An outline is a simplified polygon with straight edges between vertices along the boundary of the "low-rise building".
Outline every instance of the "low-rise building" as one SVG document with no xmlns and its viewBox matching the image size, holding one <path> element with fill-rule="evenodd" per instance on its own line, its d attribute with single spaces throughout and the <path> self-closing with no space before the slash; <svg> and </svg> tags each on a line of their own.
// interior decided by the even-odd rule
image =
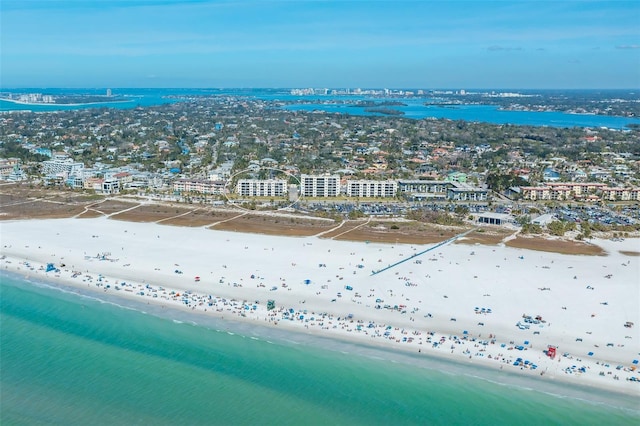
<svg viewBox="0 0 640 426">
<path fill-rule="evenodd" d="M 541 200 L 551 200 L 551 188 L 547 187 L 520 187 L 522 198 L 526 200 L 536 201 Z"/>
<path fill-rule="evenodd" d="M 9 175 L 11 175 L 17 167 L 19 167 L 19 158 L 9 158 L 7 159 L 0 159 L 0 179 L 7 179 Z"/>
<path fill-rule="evenodd" d="M 640 188 L 620 187 L 606 187 L 602 189 L 602 199 L 609 201 L 640 201 Z"/>
<path fill-rule="evenodd" d="M 214 181 L 215 180 L 193 179 L 178 179 L 173 182 L 173 190 L 179 193 L 190 192 L 205 194 L 223 194 L 225 189 L 225 182 L 220 180 Z"/>
<path fill-rule="evenodd" d="M 408 198 L 416 200 L 419 199 L 438 199 L 442 200 L 446 199 L 456 201 L 486 201 L 488 198 L 488 190 L 473 186 L 469 184 L 453 181 L 415 180 L 399 180 L 398 185 L 399 191 L 404 194 Z"/>
<path fill-rule="evenodd" d="M 488 190 L 472 186 L 464 183 L 452 182 L 454 185 L 447 189 L 447 199 L 454 201 L 486 201 L 488 198 Z"/>
<path fill-rule="evenodd" d="M 572 198 L 580 198 L 587 195 L 591 193 L 592 194 L 606 187 L 607 185 L 603 183 L 587 182 L 550 182 L 546 184 L 546 186 L 553 189 L 556 188 L 565 188 L 570 190 L 572 194 L 570 194 Z"/>
<path fill-rule="evenodd" d="M 477 221 L 480 223 L 492 225 L 499 225 L 512 224 L 515 222 L 515 218 L 510 214 L 490 212 L 485 212 L 477 215 Z"/>
<path fill-rule="evenodd" d="M 585 183 L 568 182 L 549 183 L 544 186 L 538 187 L 520 187 L 521 194 L 523 199 L 533 201 L 546 200 L 567 201 L 565 200 L 579 199 L 592 201 L 596 195 L 601 199 L 613 201 L 618 200 L 625 201 L 638 200 L 638 188 L 608 187 L 606 184 L 589 182 Z"/>
<path fill-rule="evenodd" d="M 398 180 L 398 190 L 409 199 L 445 199 L 447 195 L 447 190 L 453 186 L 452 182 L 432 180 Z"/>
</svg>

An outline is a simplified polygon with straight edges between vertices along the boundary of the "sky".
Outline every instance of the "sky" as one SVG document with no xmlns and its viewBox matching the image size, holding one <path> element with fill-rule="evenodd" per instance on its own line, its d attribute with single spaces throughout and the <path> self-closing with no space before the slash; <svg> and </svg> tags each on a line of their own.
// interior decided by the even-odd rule
<svg viewBox="0 0 640 426">
<path fill-rule="evenodd" d="M 0 87 L 82 87 L 289 88 L 293 87 L 455 89 L 507 88 L 522 89 L 640 89 L 640 1 L 542 0 L 535 1 L 307 0 L 1 0 L 0 5 Z"/>
</svg>

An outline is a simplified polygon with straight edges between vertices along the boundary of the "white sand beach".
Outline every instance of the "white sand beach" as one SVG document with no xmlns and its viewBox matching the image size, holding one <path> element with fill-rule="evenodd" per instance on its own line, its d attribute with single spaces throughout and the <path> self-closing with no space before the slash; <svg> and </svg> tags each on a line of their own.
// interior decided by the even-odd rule
<svg viewBox="0 0 640 426">
<path fill-rule="evenodd" d="M 435 245 L 374 244 L 330 240 L 313 237 L 280 237 L 100 219 L 56 219 L 0 222 L 2 269 L 30 277 L 209 315 L 357 342 L 496 368 L 556 381 L 562 381 L 640 396 L 640 374 L 634 360 L 640 360 L 640 257 L 619 253 L 640 251 L 640 239 L 592 241 L 606 250 L 608 256 L 576 256 L 523 250 L 500 246 L 448 244 L 407 259 Z M 545 354 L 549 344 L 558 348 L 555 360 Z M 371 274 L 404 259 L 408 260 L 375 275 Z M 267 311 L 267 300 L 275 300 L 275 309 Z M 49 262 L 56 268 L 46 273 Z"/>
</svg>

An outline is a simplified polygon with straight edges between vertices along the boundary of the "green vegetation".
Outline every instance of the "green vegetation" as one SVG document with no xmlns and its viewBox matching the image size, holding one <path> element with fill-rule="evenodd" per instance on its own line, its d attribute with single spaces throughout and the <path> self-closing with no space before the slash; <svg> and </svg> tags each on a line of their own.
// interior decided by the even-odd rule
<svg viewBox="0 0 640 426">
<path fill-rule="evenodd" d="M 492 172 L 487 175 L 486 182 L 489 188 L 497 192 L 500 192 L 510 187 L 519 186 L 526 186 L 530 184 L 524 179 L 520 177 L 513 174 L 507 174 Z"/>
<path fill-rule="evenodd" d="M 420 209 L 422 210 L 415 210 L 411 211 L 406 214 L 407 219 L 414 220 L 421 222 L 429 223 L 433 223 L 441 225 L 454 226 L 464 226 L 465 224 L 464 220 L 459 217 L 450 214 L 445 212 L 439 212 L 428 210 Z"/>
<path fill-rule="evenodd" d="M 24 162 L 35 161 L 40 162 L 48 159 L 48 157 L 40 154 L 34 153 L 25 148 L 21 146 L 19 142 L 10 140 L 3 142 L 0 146 L 0 158 L 17 158 Z"/>
</svg>

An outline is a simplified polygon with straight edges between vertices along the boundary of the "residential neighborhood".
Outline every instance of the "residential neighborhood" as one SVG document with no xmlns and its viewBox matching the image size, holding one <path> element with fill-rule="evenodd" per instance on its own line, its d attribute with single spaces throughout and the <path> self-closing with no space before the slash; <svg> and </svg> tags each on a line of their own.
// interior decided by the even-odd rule
<svg viewBox="0 0 640 426">
<path fill-rule="evenodd" d="M 276 108 L 280 102 L 229 96 L 194 96 L 178 102 L 152 107 L 117 110 L 105 108 L 46 113 L 14 112 L 0 115 L 0 142 L 4 158 L 0 160 L 1 181 L 88 192 L 106 196 L 117 194 L 219 205 L 232 199 L 234 205 L 254 205 L 257 198 L 262 208 L 278 209 L 290 204 L 308 210 L 310 205 L 337 202 L 352 205 L 348 212 L 362 204 L 391 203 L 397 216 L 417 207 L 451 210 L 458 204 L 472 211 L 502 213 L 507 208 L 528 216 L 528 209 L 544 212 L 574 204 L 607 210 L 624 208 L 630 212 L 622 225 L 639 225 L 640 178 L 640 133 L 637 129 L 619 130 L 596 128 L 556 128 L 489 124 L 438 119 L 413 120 L 394 116 L 354 116 L 317 111 L 297 112 Z"/>
</svg>

